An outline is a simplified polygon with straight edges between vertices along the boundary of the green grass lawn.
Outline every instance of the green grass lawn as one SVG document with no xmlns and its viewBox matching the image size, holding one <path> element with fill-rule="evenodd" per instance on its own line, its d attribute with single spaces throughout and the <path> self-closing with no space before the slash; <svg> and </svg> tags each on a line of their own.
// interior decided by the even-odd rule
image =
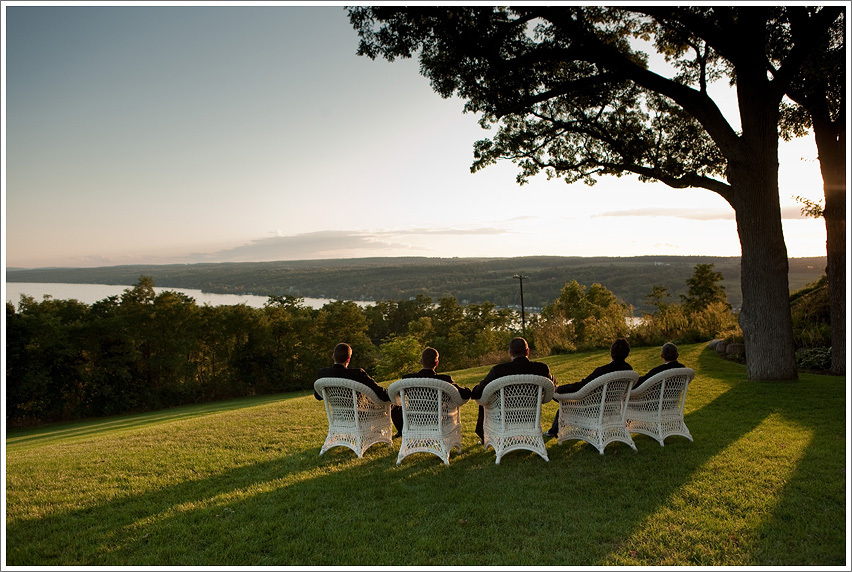
<svg viewBox="0 0 852 572">
<path fill-rule="evenodd" d="M 686 401 L 686 422 L 696 441 L 671 436 L 662 447 L 650 437 L 635 435 L 638 454 L 622 443 L 610 444 L 601 456 L 589 443 L 547 441 L 550 463 L 528 451 L 509 452 L 497 466 L 493 450 L 484 451 L 473 433 L 477 407 L 473 401 L 462 408 L 463 448 L 446 466 L 433 454 L 414 454 L 396 466 L 396 450 L 376 444 L 360 460 L 348 448 L 338 447 L 319 457 L 327 426 L 323 405 L 307 392 L 247 399 L 7 433 L 6 443 L 6 566 L 223 566 L 227 565 L 356 566 L 550 566 L 635 565 L 848 566 L 846 542 L 846 378 L 803 374 L 798 382 L 748 382 L 743 367 L 719 358 L 703 344 L 681 347 L 681 362 L 697 371 Z M 545 358 L 560 383 L 576 381 L 609 359 L 606 351 Z M 642 373 L 658 362 L 659 348 L 634 348 L 628 361 Z M 452 372 L 461 385 L 474 386 L 489 367 Z M 543 423 L 547 428 L 557 408 L 553 402 L 544 405 Z"/>
</svg>

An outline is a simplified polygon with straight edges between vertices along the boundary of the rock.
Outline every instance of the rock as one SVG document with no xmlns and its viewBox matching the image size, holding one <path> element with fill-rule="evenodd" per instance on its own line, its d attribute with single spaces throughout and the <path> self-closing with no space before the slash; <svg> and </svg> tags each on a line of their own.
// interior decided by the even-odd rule
<svg viewBox="0 0 852 572">
<path fill-rule="evenodd" d="M 726 353 L 729 355 L 738 356 L 743 356 L 745 353 L 745 348 L 744 344 L 740 343 L 732 343 L 727 344 Z"/>
<path fill-rule="evenodd" d="M 715 349 L 717 353 L 724 354 L 726 353 L 727 346 L 727 342 L 724 340 L 719 340 L 717 344 L 715 345 Z"/>
</svg>

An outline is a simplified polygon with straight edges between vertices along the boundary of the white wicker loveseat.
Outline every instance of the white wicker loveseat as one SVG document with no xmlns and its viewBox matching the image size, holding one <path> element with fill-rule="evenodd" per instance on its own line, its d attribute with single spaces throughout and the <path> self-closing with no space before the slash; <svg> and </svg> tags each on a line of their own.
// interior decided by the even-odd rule
<svg viewBox="0 0 852 572">
<path fill-rule="evenodd" d="M 628 370 L 609 373 L 597 377 L 576 392 L 570 393 L 555 393 L 554 398 L 559 402 L 558 444 L 568 440 L 580 439 L 592 444 L 602 455 L 607 444 L 617 441 L 626 443 L 636 452 L 636 447 L 626 427 L 625 414 L 630 390 L 639 376 L 635 371 Z"/>
<path fill-rule="evenodd" d="M 462 443 L 459 407 L 469 400 L 462 398 L 457 388 L 447 382 L 433 378 L 406 378 L 394 382 L 387 388 L 391 401 L 401 406 L 403 425 L 400 449 L 397 458 L 397 465 L 407 456 L 417 452 L 424 452 L 436 455 L 448 466 L 451 449 L 455 448 L 460 452 Z"/>
<path fill-rule="evenodd" d="M 526 374 L 515 374 L 498 378 L 486 385 L 480 398 L 476 400 L 483 409 L 484 448 L 492 447 L 496 454 L 496 463 L 499 464 L 502 456 L 511 451 L 523 449 L 535 452 L 545 460 L 549 460 L 542 436 L 541 423 L 541 404 L 547 402 L 553 397 L 554 385 L 550 379 L 542 376 Z"/>
<path fill-rule="evenodd" d="M 377 443 L 385 443 L 392 448 L 391 402 L 381 400 L 372 389 L 359 382 L 342 378 L 319 378 L 314 383 L 314 390 L 323 397 L 329 425 L 328 434 L 319 454 L 321 455 L 334 446 L 343 446 L 351 448 L 360 459 L 369 447 Z"/>
<path fill-rule="evenodd" d="M 694 370 L 687 368 L 673 368 L 656 374 L 631 391 L 626 413 L 626 424 L 628 432 L 645 434 L 654 438 L 663 446 L 665 438 L 672 435 L 681 435 L 693 441 L 692 436 L 684 421 L 683 413 L 688 386 L 694 376 Z"/>
</svg>

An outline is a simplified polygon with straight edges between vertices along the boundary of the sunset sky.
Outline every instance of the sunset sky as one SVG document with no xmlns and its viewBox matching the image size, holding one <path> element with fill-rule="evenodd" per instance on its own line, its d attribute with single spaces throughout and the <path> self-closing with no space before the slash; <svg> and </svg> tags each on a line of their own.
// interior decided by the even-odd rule
<svg viewBox="0 0 852 572">
<path fill-rule="evenodd" d="M 740 249 L 731 207 L 716 194 L 702 189 L 673 190 L 661 184 L 643 184 L 630 177 L 604 179 L 592 187 L 539 177 L 521 188 L 515 182 L 516 166 L 508 162 L 471 175 L 472 143 L 487 136 L 458 99 L 441 100 L 411 60 L 389 62 L 356 56 L 358 38 L 341 4 L 300 6 L 275 3 L 203 5 L 74 4 L 4 3 L 4 213 L 5 267 L 84 266 L 395 256 L 442 257 L 552 255 L 580 256 L 687 255 L 739 256 Z M 825 255 L 825 228 L 822 220 L 802 219 L 793 197 L 822 198 L 822 184 L 812 136 L 782 146 L 780 181 L 787 253 L 793 257 Z"/>
</svg>

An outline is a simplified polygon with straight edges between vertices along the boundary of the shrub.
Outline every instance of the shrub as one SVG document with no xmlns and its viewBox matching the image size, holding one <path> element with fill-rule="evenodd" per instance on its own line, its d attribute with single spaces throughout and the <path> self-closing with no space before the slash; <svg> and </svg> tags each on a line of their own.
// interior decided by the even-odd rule
<svg viewBox="0 0 852 572">
<path fill-rule="evenodd" d="M 659 308 L 653 313 L 644 315 L 643 320 L 634 326 L 631 332 L 631 343 L 635 345 L 659 345 L 667 341 L 673 341 L 677 343 L 682 343 L 683 333 L 687 330 L 689 323 L 688 317 L 685 313 L 682 304 L 671 304 Z"/>
<path fill-rule="evenodd" d="M 804 348 L 819 348 L 831 345 L 830 310 L 829 296 L 826 278 L 824 275 L 816 282 L 807 285 L 801 289 L 791 294 L 790 299 L 794 338 L 797 347 Z"/>
<path fill-rule="evenodd" d="M 735 341 L 742 342 L 742 333 L 737 323 L 737 316 L 731 312 L 727 303 L 715 302 L 702 309 L 694 312 L 688 312 L 685 306 L 675 303 L 660 308 L 652 314 L 645 314 L 642 322 L 634 326 L 631 332 L 631 342 L 635 345 L 658 345 L 670 340 L 678 344 L 685 343 L 696 343 L 716 338 L 722 338 L 732 342 Z"/>
<path fill-rule="evenodd" d="M 802 349 L 798 351 L 796 357 L 797 365 L 800 369 L 817 370 L 829 370 L 831 366 L 831 347 L 818 347 L 814 348 Z"/>
<path fill-rule="evenodd" d="M 600 284 L 594 284 L 588 289 L 573 279 L 563 287 L 558 299 L 544 308 L 541 315 L 541 332 L 536 340 L 540 350 L 544 350 L 547 345 L 552 353 L 574 349 L 588 349 L 609 347 L 613 339 L 627 335 L 629 331 L 625 317 L 628 312 L 628 307 L 617 300 L 614 294 Z"/>
<path fill-rule="evenodd" d="M 528 328 L 529 335 L 527 339 L 531 346 L 535 348 L 539 355 L 556 355 L 569 353 L 577 350 L 576 346 L 571 340 L 573 331 L 570 324 L 556 323 L 552 320 L 544 320 L 533 318 Z"/>
</svg>

